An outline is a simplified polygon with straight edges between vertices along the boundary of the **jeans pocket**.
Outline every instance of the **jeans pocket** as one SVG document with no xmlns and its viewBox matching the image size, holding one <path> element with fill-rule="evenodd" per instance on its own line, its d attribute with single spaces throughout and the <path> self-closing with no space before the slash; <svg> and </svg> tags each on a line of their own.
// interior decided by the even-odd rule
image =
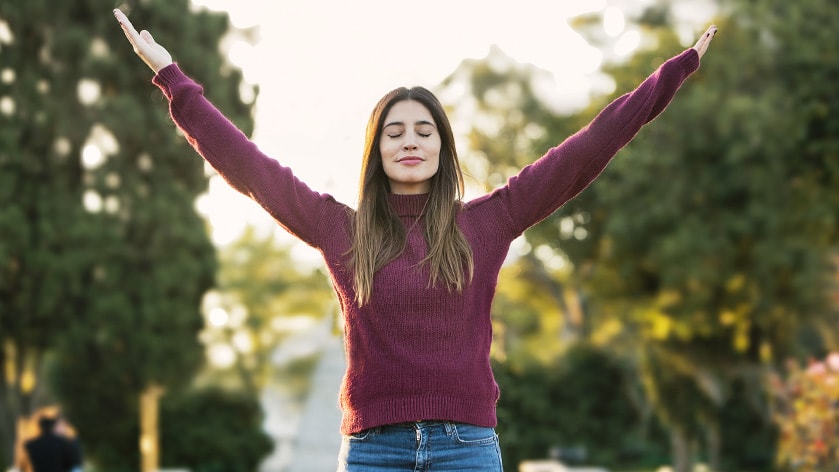
<svg viewBox="0 0 839 472">
<path fill-rule="evenodd" d="M 369 428 L 356 433 L 352 433 L 345 436 L 349 441 L 364 441 L 368 439 L 374 433 L 377 428 Z"/>
<path fill-rule="evenodd" d="M 452 423 L 453 432 L 453 436 L 456 443 L 463 445 L 467 445 L 480 446 L 490 444 L 497 443 L 498 437 L 493 428 L 477 426 L 464 423 Z"/>
</svg>

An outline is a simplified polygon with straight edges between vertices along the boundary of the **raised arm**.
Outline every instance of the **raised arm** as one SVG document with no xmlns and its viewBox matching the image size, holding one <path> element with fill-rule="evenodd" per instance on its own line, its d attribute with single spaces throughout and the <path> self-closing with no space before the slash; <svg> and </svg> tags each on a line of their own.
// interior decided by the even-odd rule
<svg viewBox="0 0 839 472">
<path fill-rule="evenodd" d="M 551 149 L 537 161 L 523 169 L 504 186 L 492 194 L 504 201 L 515 231 L 521 232 L 545 218 L 588 186 L 604 169 L 617 152 L 631 140 L 643 126 L 657 117 L 668 105 L 685 80 L 699 67 L 699 59 L 706 51 L 716 32 L 716 26 L 711 26 L 703 34 L 694 46 L 667 61 L 648 77 L 634 90 L 621 96 L 608 105 L 586 126 L 557 146 Z"/>
<path fill-rule="evenodd" d="M 296 178 L 291 170 L 260 151 L 258 147 L 204 96 L 202 87 L 183 73 L 166 48 L 155 42 L 150 33 L 145 30 L 138 33 L 126 16 L 119 10 L 113 11 L 134 51 L 155 73 L 152 82 L 159 87 L 168 100 L 171 118 L 183 132 L 188 142 L 233 188 L 257 202 L 282 226 L 291 233 L 312 246 L 319 247 L 328 238 L 320 224 L 327 211 L 332 221 L 336 215 L 347 215 L 346 207 L 334 201 L 332 197 L 315 192 Z"/>
</svg>

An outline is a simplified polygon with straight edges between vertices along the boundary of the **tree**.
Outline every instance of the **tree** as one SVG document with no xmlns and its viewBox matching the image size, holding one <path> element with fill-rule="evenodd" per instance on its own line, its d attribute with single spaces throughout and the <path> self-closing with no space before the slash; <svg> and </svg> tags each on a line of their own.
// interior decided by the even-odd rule
<svg viewBox="0 0 839 472">
<path fill-rule="evenodd" d="M 161 429 L 161 443 L 171 446 L 163 449 L 161 461 L 162 465 L 170 468 L 181 467 L 197 472 L 252 472 L 258 469 L 259 464 L 273 449 L 274 445 L 271 438 L 263 429 L 263 413 L 257 397 L 245 392 L 236 393 L 217 388 L 206 388 L 164 398 L 161 405 L 164 419 Z"/>
<path fill-rule="evenodd" d="M 590 337 L 620 349 L 648 379 L 646 393 L 678 444 L 704 443 L 714 468 L 722 461 L 718 412 L 729 403 L 735 385 L 749 385 L 755 390 L 745 396 L 758 398 L 765 387 L 764 369 L 790 353 L 813 348 L 800 342 L 802 333 L 815 333 L 820 347 L 836 343 L 836 307 L 826 295 L 829 256 L 835 251 L 837 236 L 837 119 L 825 111 L 838 107 L 837 94 L 829 79 L 839 65 L 839 57 L 828 36 L 839 11 L 830 1 L 809 0 L 801 3 L 721 1 L 720 35 L 702 65 L 661 118 L 650 124 L 629 144 L 591 187 L 524 235 L 530 249 L 550 247 L 574 267 L 566 285 L 578 289 Z M 479 121 L 496 125 L 491 130 L 471 133 L 484 167 L 499 172 L 490 184 L 499 183 L 528 155 L 535 156 L 574 131 L 615 95 L 597 97 L 588 108 L 570 117 L 547 115 L 532 90 L 521 86 L 533 80 L 513 68 L 499 72 L 487 63 L 464 63 L 467 87 L 480 105 L 478 112 L 492 115 Z M 671 27 L 666 4 L 660 3 L 637 18 L 645 34 L 645 46 L 628 60 L 604 68 L 614 81 L 616 94 L 630 90 L 667 57 L 662 51 L 678 52 L 683 46 Z M 672 454 L 682 467 L 689 467 L 688 446 Z M 676 415 L 685 401 L 691 408 Z M 757 405 L 755 414 L 765 414 L 765 408 Z"/>
<path fill-rule="evenodd" d="M 631 456 L 647 453 L 645 444 L 655 444 L 648 441 L 649 428 L 631 399 L 632 387 L 629 372 L 615 356 L 602 348 L 581 341 L 570 343 L 561 359 L 549 366 L 534 364 L 520 366 L 507 362 L 493 362 L 493 369 L 502 390 L 498 408 L 498 432 L 504 439 L 502 445 L 506 470 L 515 471 L 521 461 L 557 455 L 566 464 L 595 464 L 611 468 L 619 466 L 626 467 Z"/>
<path fill-rule="evenodd" d="M 701 422 L 705 425 L 679 442 L 690 443 L 700 431 L 719 437 L 710 412 L 724 403 L 734 378 L 758 378 L 748 384 L 765 389 L 759 374 L 768 365 L 799 349 L 799 332 L 815 328 L 824 341 L 835 337 L 835 309 L 825 295 L 826 263 L 837 236 L 835 213 L 835 138 L 822 132 L 833 127 L 830 118 L 813 111 L 836 102 L 836 94 L 811 81 L 836 68 L 836 54 L 822 42 L 828 28 L 824 18 L 835 18 L 839 10 L 826 2 L 806 2 L 802 4 L 763 3 L 759 8 L 731 1 L 728 19 L 720 22 L 726 41 L 717 41 L 698 78 L 680 95 L 663 118 L 632 143 L 592 190 L 592 207 L 609 211 L 599 228 L 586 228 L 601 241 L 589 254 L 596 261 L 588 287 L 602 299 L 624 300 L 647 342 L 665 351 L 660 358 L 683 360 L 681 383 L 647 383 L 660 408 L 678 412 L 677 392 L 697 385 L 707 409 L 695 408 L 698 418 L 671 418 L 687 432 L 689 423 Z M 629 63 L 611 69 L 620 90 L 637 81 L 649 66 L 661 60 L 656 52 L 637 54 Z M 799 21 L 794 31 L 813 30 L 813 36 L 793 36 L 788 25 Z M 796 54 L 799 49 L 815 53 Z"/>
<path fill-rule="evenodd" d="M 234 385 L 258 396 L 272 376 L 276 374 L 277 367 L 271 360 L 277 347 L 287 338 L 295 321 L 312 321 L 336 314 L 334 294 L 327 276 L 320 268 L 307 268 L 294 258 L 292 246 L 280 244 L 274 232 L 262 237 L 253 227 L 248 227 L 237 240 L 220 249 L 218 284 L 205 300 L 206 309 L 214 320 L 201 335 L 210 349 L 221 348 L 231 354 L 231 363 L 225 368 L 214 367 L 214 375 L 231 370 L 235 371 Z"/>
<path fill-rule="evenodd" d="M 77 426 L 90 457 L 96 458 L 108 442 L 126 447 L 112 455 L 114 471 L 126 464 L 136 464 L 136 438 L 122 420 L 135 414 L 138 394 L 151 384 L 174 389 L 186 384 L 203 359 L 197 335 L 202 323 L 199 307 L 202 294 L 212 285 L 216 266 L 214 251 L 201 218 L 194 211 L 194 199 L 208 187 L 203 164 L 173 127 L 161 98 L 156 100 L 148 69 L 136 57 L 110 14 L 113 4 L 102 1 L 57 3 L 37 0 L 5 4 L 0 14 L 1 46 L 0 115 L 0 259 L 0 363 L 15 366 L 14 375 L 0 379 L 0 437 L 6 462 L 11 450 L 14 418 L 30 413 L 37 403 L 57 399 Z M 154 25 L 159 39 L 170 45 L 178 62 L 207 85 L 207 94 L 246 132 L 251 132 L 251 104 L 242 99 L 242 75 L 226 62 L 216 46 L 229 28 L 227 15 L 191 10 L 186 0 L 130 2 L 124 7 L 141 22 Z M 50 359 L 52 386 L 43 382 L 45 359 Z"/>
</svg>

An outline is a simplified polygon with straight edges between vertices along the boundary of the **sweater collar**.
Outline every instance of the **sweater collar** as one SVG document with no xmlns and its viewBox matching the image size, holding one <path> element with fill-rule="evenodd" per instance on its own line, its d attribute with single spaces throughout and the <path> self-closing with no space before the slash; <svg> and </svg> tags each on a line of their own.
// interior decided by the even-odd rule
<svg viewBox="0 0 839 472">
<path fill-rule="evenodd" d="M 426 207 L 430 193 L 405 195 L 390 193 L 388 196 L 391 206 L 396 213 L 401 217 L 421 216 Z"/>
</svg>

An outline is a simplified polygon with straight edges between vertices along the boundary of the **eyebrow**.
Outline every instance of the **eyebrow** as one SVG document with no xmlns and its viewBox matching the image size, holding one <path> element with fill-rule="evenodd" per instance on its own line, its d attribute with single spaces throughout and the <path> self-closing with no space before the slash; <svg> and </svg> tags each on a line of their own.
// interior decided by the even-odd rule
<svg viewBox="0 0 839 472">
<path fill-rule="evenodd" d="M 431 122 L 425 120 L 421 120 L 416 122 L 415 121 L 415 126 L 428 125 L 429 125 L 436 128 L 436 126 Z M 393 121 L 395 122 L 391 122 L 384 125 L 383 128 L 386 128 L 390 126 L 405 126 L 405 123 L 400 121 Z"/>
</svg>

